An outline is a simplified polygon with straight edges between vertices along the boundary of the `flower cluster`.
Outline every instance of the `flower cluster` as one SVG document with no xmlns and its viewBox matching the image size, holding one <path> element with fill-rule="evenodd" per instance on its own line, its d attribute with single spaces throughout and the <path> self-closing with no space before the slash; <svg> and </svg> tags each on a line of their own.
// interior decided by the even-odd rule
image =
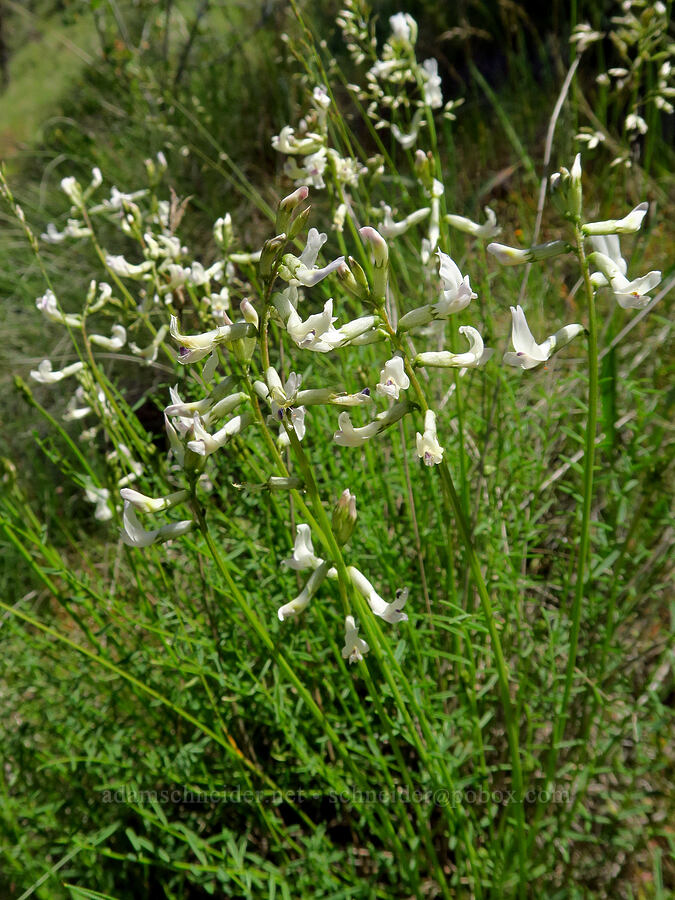
<svg viewBox="0 0 675 900">
<path fill-rule="evenodd" d="M 214 222 L 212 259 L 196 259 L 176 234 L 183 208 L 156 196 L 154 187 L 125 194 L 113 186 L 108 197 L 96 200 L 104 179 L 97 169 L 85 189 L 72 177 L 61 183 L 71 204 L 65 228 L 49 224 L 42 238 L 49 243 L 96 239 L 99 219 L 115 224 L 134 247 L 123 254 L 98 251 L 106 266 L 106 281 L 92 281 L 81 309 L 68 312 L 52 289 L 36 300 L 46 319 L 70 330 L 81 356 L 57 368 L 46 358 L 30 373 L 39 384 L 56 384 L 72 376 L 79 381 L 63 417 L 73 422 L 96 415 L 103 435 L 114 436 L 119 471 L 106 488 L 88 475 L 79 479 L 98 520 L 120 516 L 122 543 L 138 549 L 208 527 L 201 497 L 206 482 L 216 483 L 226 451 L 263 438 L 270 468 L 254 483 L 234 484 L 241 491 L 290 491 L 308 518 L 296 527 L 293 553 L 282 565 L 307 577 L 297 596 L 277 609 L 281 623 L 303 614 L 326 582 L 340 579 L 342 601 L 393 626 L 407 619 L 405 589 L 386 602 L 363 572 L 341 558 L 356 522 L 355 498 L 347 490 L 338 502 L 329 533 L 304 503 L 304 493 L 317 497 L 305 446 L 319 437 L 315 407 L 336 408 L 332 442 L 357 457 L 364 446 L 407 417 L 419 416 L 413 448 L 422 466 L 448 474 L 441 423 L 421 387 L 432 369 L 476 373 L 493 358 L 474 319 L 476 294 L 469 277 L 445 250 L 448 227 L 487 244 L 487 250 L 502 266 L 538 262 L 581 251 L 560 239 L 523 249 L 493 242 L 500 231 L 495 212 L 487 206 L 483 223 L 443 209 L 445 187 L 432 154 L 416 149 L 407 186 L 413 208 L 400 211 L 373 191 L 370 223 L 353 231 L 357 261 L 339 235 L 342 253 L 329 252 L 329 236 L 310 225 L 309 191 L 324 188 L 329 175 L 336 187 L 334 225 L 341 227 L 351 202 L 348 191 L 375 166 L 362 166 L 330 146 L 332 99 L 325 86 L 315 85 L 310 110 L 297 128 L 283 127 L 272 145 L 288 157 L 284 172 L 295 188 L 278 203 L 272 236 L 260 247 L 240 247 L 229 213 Z M 154 365 L 160 352 L 178 376 L 163 411 L 168 447 L 167 459 L 155 469 L 173 486 L 154 498 L 131 487 L 146 471 L 119 437 L 129 429 L 115 397 L 98 371 L 102 356 L 113 358 L 125 349 L 142 365 Z M 642 308 L 660 279 L 659 271 L 629 280 L 618 237 L 639 230 L 649 208 L 644 202 L 620 219 L 584 222 L 579 156 L 569 171 L 563 168 L 551 178 L 552 200 L 582 242 L 589 242 L 590 285 L 597 290 L 607 287 L 623 308 Z M 412 112 L 412 131 L 405 135 L 390 123 L 395 140 L 406 148 L 414 147 L 426 116 L 443 105 L 436 61 L 415 61 L 416 22 L 401 12 L 390 19 L 391 35 L 367 72 L 367 94 L 394 112 L 399 104 Z M 528 371 L 541 365 L 586 329 L 579 323 L 563 325 L 538 344 L 531 331 L 522 305 L 511 306 L 513 350 L 503 353 L 504 364 Z M 353 367 L 359 378 L 350 391 L 321 380 L 321 358 L 356 352 L 364 345 L 373 345 L 369 366 Z M 398 283 L 399 241 L 417 238 L 422 288 L 411 301 Z M 361 661 L 369 648 L 348 605 L 342 656 L 352 662 Z M 144 528 L 138 516 L 164 514 L 183 505 L 190 516 Z M 153 182 L 166 164 L 161 156 L 152 164 Z M 344 21 L 357 30 L 356 4 Z M 460 337 L 469 347 L 456 349 Z M 97 432 L 83 432 L 90 441 Z"/>
</svg>

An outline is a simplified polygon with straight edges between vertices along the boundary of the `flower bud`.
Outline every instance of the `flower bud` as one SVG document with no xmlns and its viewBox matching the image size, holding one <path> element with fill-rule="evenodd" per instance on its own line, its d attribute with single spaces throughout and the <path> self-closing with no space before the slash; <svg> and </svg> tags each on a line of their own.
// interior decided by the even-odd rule
<svg viewBox="0 0 675 900">
<path fill-rule="evenodd" d="M 213 229 L 214 238 L 224 253 L 226 253 L 228 247 L 232 241 L 233 237 L 233 231 L 231 215 L 228 213 L 223 217 L 218 218 L 214 224 Z"/>
<path fill-rule="evenodd" d="M 581 219 L 582 201 L 582 190 L 580 153 L 576 155 L 571 171 L 569 171 L 564 167 L 550 177 L 550 187 L 552 199 L 559 212 L 564 216 L 573 220 Z"/>
<path fill-rule="evenodd" d="M 282 199 L 279 204 L 275 224 L 277 233 L 286 232 L 293 216 L 294 211 L 300 203 L 306 200 L 309 194 L 309 188 L 303 185 Z"/>
<path fill-rule="evenodd" d="M 430 156 L 426 154 L 421 149 L 417 149 L 415 156 L 414 165 L 415 172 L 420 182 L 425 188 L 430 189 L 433 182 L 433 177 L 431 167 L 431 161 Z"/>
<path fill-rule="evenodd" d="M 279 233 L 274 237 L 267 240 L 263 246 L 259 263 L 259 271 L 261 276 L 265 277 L 270 275 L 278 255 L 285 245 L 287 241 L 287 237 L 285 233 Z"/>
<path fill-rule="evenodd" d="M 348 542 L 353 532 L 357 518 L 356 503 L 355 495 L 350 492 L 349 489 L 345 489 L 341 495 L 334 509 L 332 519 L 332 527 L 334 535 L 339 545 L 342 546 Z"/>
<path fill-rule="evenodd" d="M 364 226 L 359 231 L 362 238 L 370 243 L 373 251 L 374 268 L 372 282 L 372 291 L 373 295 L 376 300 L 385 300 L 388 274 L 388 247 L 386 242 L 376 229 L 369 226 Z"/>
<path fill-rule="evenodd" d="M 257 329 L 259 325 L 259 318 L 257 313 L 251 302 L 245 297 L 240 304 L 240 310 L 246 322 L 252 325 Z"/>
</svg>

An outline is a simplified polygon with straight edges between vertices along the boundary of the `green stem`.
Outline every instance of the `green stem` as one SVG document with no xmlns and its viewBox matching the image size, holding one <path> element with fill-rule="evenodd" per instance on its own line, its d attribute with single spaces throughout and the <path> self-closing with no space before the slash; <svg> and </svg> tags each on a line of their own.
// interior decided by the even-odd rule
<svg viewBox="0 0 675 900">
<path fill-rule="evenodd" d="M 510 752 L 513 789 L 515 798 L 519 871 L 519 896 L 524 897 L 526 888 L 526 848 L 522 767 L 520 757 L 518 726 L 511 699 L 508 669 L 496 624 L 492 605 L 474 546 L 469 523 L 446 461 L 442 460 L 439 467 L 443 492 L 447 504 L 453 512 L 464 545 L 466 557 L 479 598 L 490 637 L 496 664 L 500 694 Z M 424 392 L 417 377 L 406 346 L 393 331 L 383 309 L 382 314 L 390 333 L 392 341 L 404 356 L 407 372 L 423 413 L 429 408 Z"/>
<path fill-rule="evenodd" d="M 589 269 L 584 250 L 581 226 L 577 223 L 575 228 L 577 253 L 582 270 L 588 302 L 588 361 L 589 377 L 588 410 L 585 439 L 582 521 L 579 544 L 576 585 L 571 617 L 572 623 L 563 697 L 554 728 L 552 752 L 553 768 L 557 755 L 557 746 L 563 736 L 574 678 L 579 637 L 582 603 L 584 595 L 586 569 L 590 548 L 590 531 L 593 494 L 593 484 L 598 397 L 598 365 L 597 324 L 594 292 L 590 279 Z"/>
</svg>

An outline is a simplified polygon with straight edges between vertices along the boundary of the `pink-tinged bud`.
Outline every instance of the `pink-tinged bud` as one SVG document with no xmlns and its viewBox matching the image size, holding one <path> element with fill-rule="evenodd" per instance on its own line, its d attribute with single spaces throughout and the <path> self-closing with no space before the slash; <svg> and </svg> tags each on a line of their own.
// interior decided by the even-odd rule
<svg viewBox="0 0 675 900">
<path fill-rule="evenodd" d="M 259 318 L 257 313 L 251 302 L 246 297 L 241 301 L 240 308 L 241 312 L 246 322 L 252 325 L 257 329 L 259 325 Z"/>
<path fill-rule="evenodd" d="M 309 194 L 309 188 L 303 185 L 282 199 L 279 204 L 278 209 L 275 226 L 277 233 L 286 232 L 290 223 L 292 216 L 298 205 L 306 200 Z"/>
</svg>

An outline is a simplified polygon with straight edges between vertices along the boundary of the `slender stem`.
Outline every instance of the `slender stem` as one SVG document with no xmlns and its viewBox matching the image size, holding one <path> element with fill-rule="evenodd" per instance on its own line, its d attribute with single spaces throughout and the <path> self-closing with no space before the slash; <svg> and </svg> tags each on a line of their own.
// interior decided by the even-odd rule
<svg viewBox="0 0 675 900">
<path fill-rule="evenodd" d="M 588 302 L 588 364 L 589 376 L 588 409 L 585 439 L 582 521 L 579 543 L 576 586 L 571 616 L 572 622 L 563 696 L 554 729 L 552 752 L 553 767 L 557 756 L 557 746 L 563 736 L 574 678 L 580 626 L 582 603 L 584 596 L 586 569 L 590 548 L 590 530 L 593 493 L 593 484 L 598 395 L 598 366 L 597 325 L 594 291 L 590 280 L 589 267 L 585 256 L 581 226 L 577 223 L 575 228 L 577 254 L 582 270 Z"/>
<path fill-rule="evenodd" d="M 465 550 L 466 557 L 479 598 L 490 637 L 496 664 L 500 695 L 505 722 L 511 761 L 513 790 L 516 809 L 517 838 L 519 867 L 519 896 L 524 897 L 526 889 L 526 847 L 522 767 L 520 757 L 518 726 L 511 697 L 509 674 L 498 631 L 490 598 L 474 546 L 469 523 L 446 461 L 442 460 L 439 466 L 443 495 L 456 520 Z M 381 308 L 380 313 L 387 328 L 392 342 L 403 355 L 408 376 L 423 412 L 429 408 L 425 395 L 414 368 L 406 345 L 391 327 L 385 310 Z"/>
</svg>

